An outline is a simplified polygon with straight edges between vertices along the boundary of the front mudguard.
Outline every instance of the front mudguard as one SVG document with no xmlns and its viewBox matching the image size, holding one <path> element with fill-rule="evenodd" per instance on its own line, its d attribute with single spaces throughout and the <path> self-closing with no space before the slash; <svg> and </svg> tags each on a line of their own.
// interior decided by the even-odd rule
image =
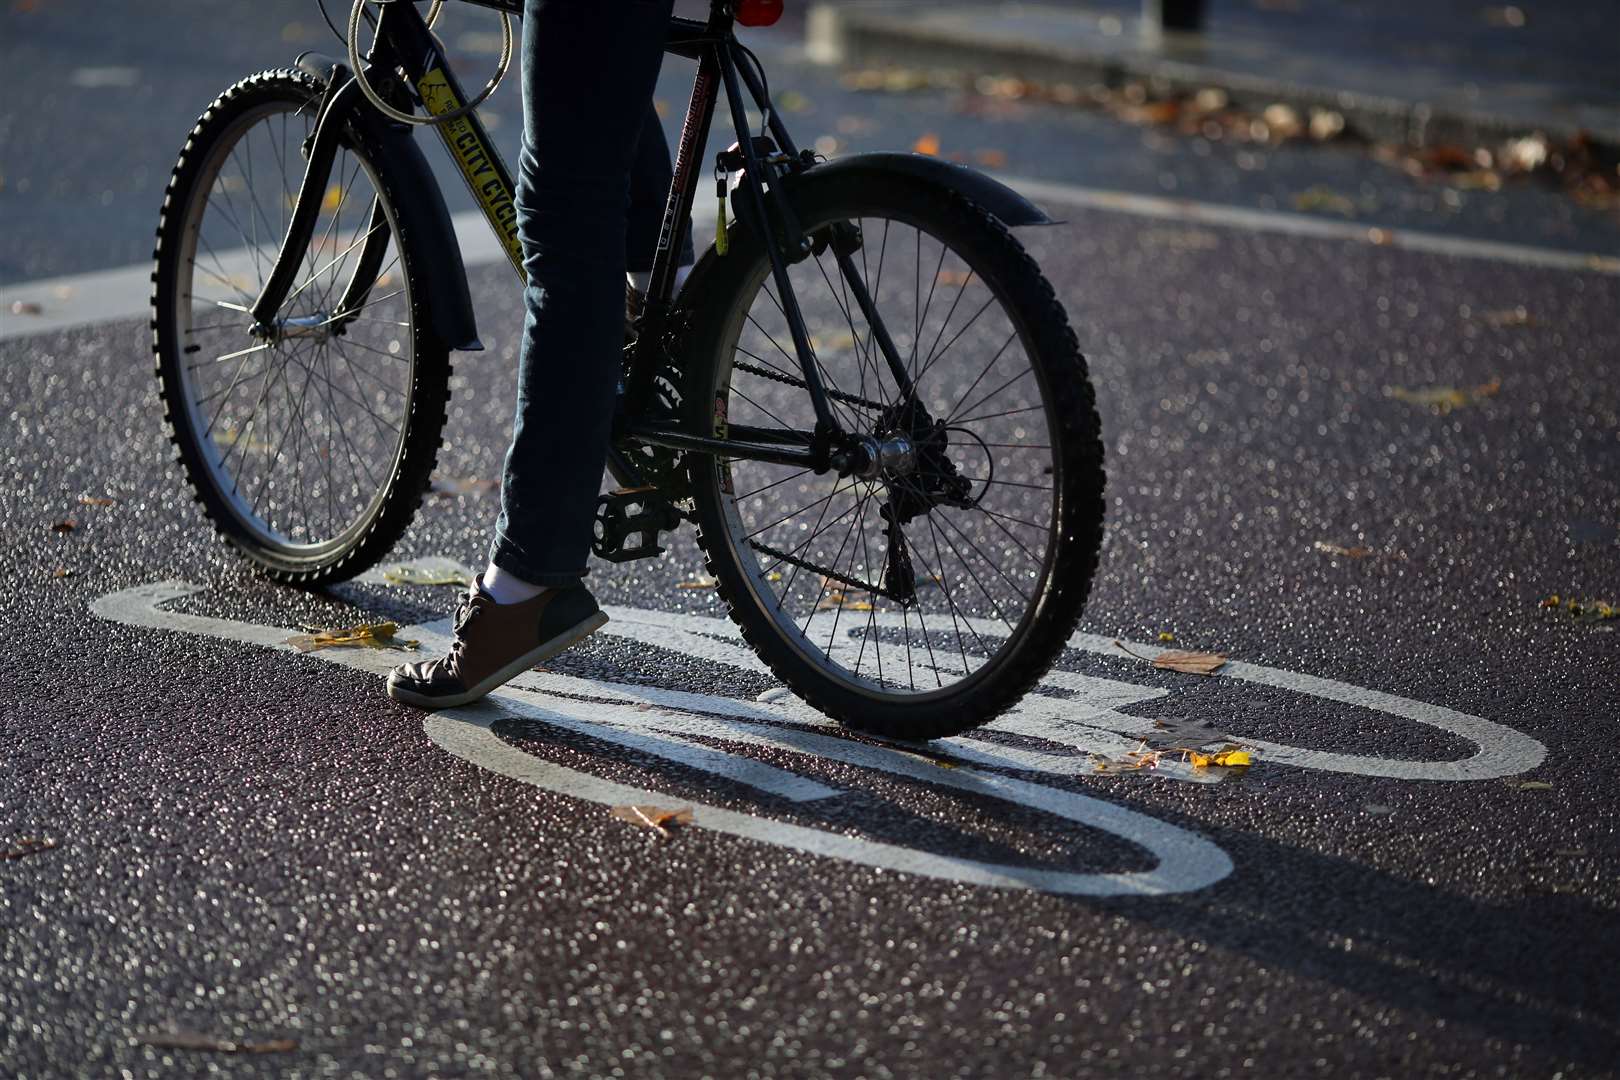
<svg viewBox="0 0 1620 1080">
<path fill-rule="evenodd" d="M 465 267 L 446 202 L 429 165 L 410 130 L 383 117 L 362 100 L 350 106 L 349 124 L 366 129 L 370 144 L 378 149 L 378 168 L 398 190 L 393 206 L 399 230 L 398 244 L 411 251 L 413 272 L 424 288 L 429 327 L 448 348 L 465 351 L 481 350 Z M 325 84 L 338 60 L 308 52 L 297 59 L 298 68 Z"/>
</svg>

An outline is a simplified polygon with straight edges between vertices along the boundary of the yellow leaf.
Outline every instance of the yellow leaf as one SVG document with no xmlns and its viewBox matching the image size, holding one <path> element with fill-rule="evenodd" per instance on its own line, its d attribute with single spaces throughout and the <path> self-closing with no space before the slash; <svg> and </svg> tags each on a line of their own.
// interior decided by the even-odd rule
<svg viewBox="0 0 1620 1080">
<path fill-rule="evenodd" d="M 329 212 L 334 212 L 344 203 L 345 193 L 341 185 L 334 183 L 329 186 L 322 200 L 322 210 Z"/>
<path fill-rule="evenodd" d="M 429 586 L 450 585 L 465 586 L 471 583 L 466 575 L 450 570 L 436 570 L 410 565 L 401 565 L 383 572 L 383 576 L 386 581 L 395 585 Z"/>
<path fill-rule="evenodd" d="M 1552 783 L 1545 781 L 1516 781 L 1511 779 L 1504 782 L 1511 787 L 1521 790 L 1552 790 L 1554 786 Z"/>
<path fill-rule="evenodd" d="M 1318 185 L 1296 195 L 1293 200 L 1296 209 L 1307 212 L 1316 211 L 1335 213 L 1347 217 L 1353 217 L 1356 213 L 1356 205 L 1352 200 L 1327 188 Z"/>
<path fill-rule="evenodd" d="M 397 640 L 393 637 L 398 627 L 391 621 L 332 630 L 315 629 L 310 633 L 290 637 L 284 641 L 300 652 L 309 652 L 320 648 L 343 647 L 361 647 L 377 649 L 416 649 L 420 642 L 413 640 Z"/>
<path fill-rule="evenodd" d="M 689 590 L 706 589 L 714 588 L 717 583 L 715 579 L 706 577 L 687 581 L 676 582 L 676 588 Z"/>
<path fill-rule="evenodd" d="M 931 156 L 937 156 L 940 151 L 940 142 L 936 134 L 929 133 L 923 135 L 917 140 L 912 149 L 916 153 Z"/>
<path fill-rule="evenodd" d="M 78 500 L 80 504 L 90 506 L 108 506 L 116 504 L 117 500 L 109 497 L 83 495 Z"/>
<path fill-rule="evenodd" d="M 1501 379 L 1494 378 L 1488 383 L 1470 388 L 1442 386 L 1427 387 L 1414 390 L 1401 387 L 1387 387 L 1385 391 L 1387 396 L 1403 401 L 1432 408 L 1442 414 L 1496 395 L 1501 388 Z"/>
<path fill-rule="evenodd" d="M 1158 635 L 1158 641 L 1162 643 L 1170 643 L 1175 641 L 1174 634 L 1166 631 L 1161 631 Z"/>
</svg>

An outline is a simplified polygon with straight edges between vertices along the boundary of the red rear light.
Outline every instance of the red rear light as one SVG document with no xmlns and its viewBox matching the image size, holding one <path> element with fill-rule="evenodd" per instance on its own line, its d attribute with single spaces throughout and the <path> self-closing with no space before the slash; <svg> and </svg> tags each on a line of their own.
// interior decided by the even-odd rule
<svg viewBox="0 0 1620 1080">
<path fill-rule="evenodd" d="M 736 21 L 746 26 L 766 26 L 774 24 L 781 17 L 784 7 L 783 0 L 737 0 L 735 11 Z"/>
</svg>

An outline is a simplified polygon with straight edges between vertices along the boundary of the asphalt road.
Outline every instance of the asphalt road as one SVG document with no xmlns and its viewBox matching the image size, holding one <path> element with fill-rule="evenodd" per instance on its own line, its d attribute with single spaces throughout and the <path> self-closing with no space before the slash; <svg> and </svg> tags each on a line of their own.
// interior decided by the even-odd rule
<svg viewBox="0 0 1620 1080">
<path fill-rule="evenodd" d="M 1615 623 L 1540 607 L 1547 595 L 1620 601 L 1620 276 L 1450 249 L 1417 250 L 1192 219 L 1111 212 L 1049 199 L 1068 225 L 1019 233 L 1057 288 L 1091 364 L 1108 450 L 1108 539 L 1079 638 L 1025 710 L 974 736 L 897 749 L 840 734 L 780 692 L 725 627 L 686 534 L 659 560 L 596 568 L 590 582 L 614 617 L 607 631 L 482 706 L 435 718 L 388 701 L 378 676 L 397 654 L 279 647 L 299 627 L 395 618 L 429 649 L 443 636 L 451 589 L 362 581 L 306 594 L 256 580 L 217 542 L 171 461 L 141 319 L 0 339 L 0 380 L 9 422 L 0 499 L 0 586 L 11 644 L 0 728 L 0 1074 L 23 1077 L 245 1074 L 316 1076 L 1610 1076 L 1620 1055 L 1614 730 L 1620 679 Z M 1358 222 L 1604 253 L 1604 223 L 1540 190 L 1468 194 L 1469 215 L 1420 208 L 1435 192 L 1351 154 L 1277 151 L 1248 171 L 1174 141 L 1149 158 L 1140 131 L 1092 116 L 1020 106 L 1016 115 L 966 116 L 952 94 L 856 95 L 772 45 L 765 61 L 817 109 L 868 120 L 858 137 L 894 147 L 934 130 L 947 145 L 1004 150 L 1010 171 L 1068 183 L 1162 193 L 1165 173 L 1203 200 L 1260 208 L 1266 196 L 1365 175 L 1390 186 Z M 497 501 L 474 481 L 499 475 L 521 309 L 509 268 L 486 263 L 470 273 L 486 352 L 458 357 L 439 486 L 389 563 L 481 562 Z M 1093 755 L 1120 756 L 1160 722 L 1207 724 L 1256 749 L 1257 764 L 1218 783 L 1191 767 L 1098 773 Z M 21 203 L 6 203 L 7 271 L 15 280 L 117 266 L 143 255 L 122 226 L 50 243 Z M 1111 648 L 1158 649 L 1163 635 L 1234 659 L 1213 679 L 1162 671 Z M 667 838 L 609 814 L 624 801 L 695 809 Z M 60 139 L 39 151 L 64 184 L 92 183 Z M 83 140 L 126 163 L 157 136 Z M 263 1053 L 161 1046 L 179 1032 Z M 1422 403 L 1437 386 L 1465 391 L 1454 409 Z M 176 143 L 190 115 L 151 118 Z"/>
</svg>

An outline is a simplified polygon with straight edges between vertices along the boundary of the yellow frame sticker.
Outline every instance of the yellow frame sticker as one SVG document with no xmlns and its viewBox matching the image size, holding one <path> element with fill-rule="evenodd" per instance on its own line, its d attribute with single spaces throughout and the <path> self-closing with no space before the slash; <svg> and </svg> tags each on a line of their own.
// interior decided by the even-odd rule
<svg viewBox="0 0 1620 1080">
<path fill-rule="evenodd" d="M 495 163 L 501 159 L 483 129 L 469 115 L 436 126 L 477 202 L 520 276 L 526 278 L 513 193 Z M 426 110 L 432 115 L 443 115 L 463 105 L 440 68 L 426 72 L 417 85 Z"/>
</svg>

